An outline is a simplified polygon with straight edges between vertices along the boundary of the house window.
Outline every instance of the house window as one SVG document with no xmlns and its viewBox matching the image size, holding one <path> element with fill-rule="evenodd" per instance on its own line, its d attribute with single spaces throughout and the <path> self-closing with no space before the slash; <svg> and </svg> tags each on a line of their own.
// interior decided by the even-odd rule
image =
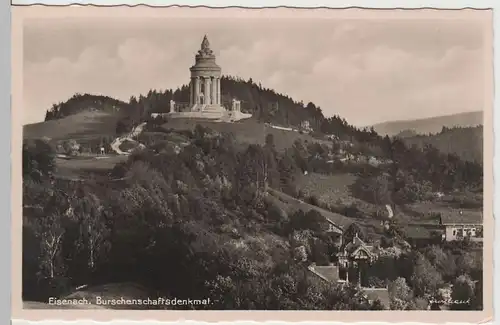
<svg viewBox="0 0 500 325">
<path fill-rule="evenodd" d="M 347 279 L 347 270 L 345 268 L 341 268 L 340 270 L 339 268 L 339 279 L 342 280 L 346 281 Z"/>
<path fill-rule="evenodd" d="M 457 231 L 455 228 L 453 231 L 453 236 L 456 236 L 457 235 Z"/>
</svg>

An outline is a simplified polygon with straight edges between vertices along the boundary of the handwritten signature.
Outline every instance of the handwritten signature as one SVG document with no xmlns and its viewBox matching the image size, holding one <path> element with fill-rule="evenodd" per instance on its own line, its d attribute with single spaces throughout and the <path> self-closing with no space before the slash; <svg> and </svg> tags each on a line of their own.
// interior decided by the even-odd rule
<svg viewBox="0 0 500 325">
<path fill-rule="evenodd" d="M 471 301 L 470 297 L 469 299 L 465 300 L 457 300 L 449 299 L 434 300 L 432 299 L 428 301 L 432 304 L 439 304 L 452 305 L 469 304 Z"/>
</svg>

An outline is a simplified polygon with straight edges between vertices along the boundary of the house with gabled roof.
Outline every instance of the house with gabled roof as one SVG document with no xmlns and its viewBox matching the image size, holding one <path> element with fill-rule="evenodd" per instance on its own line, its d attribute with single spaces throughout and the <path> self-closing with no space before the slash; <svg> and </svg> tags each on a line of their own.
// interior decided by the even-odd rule
<svg viewBox="0 0 500 325">
<path fill-rule="evenodd" d="M 482 211 L 466 210 L 461 210 L 457 213 L 457 211 L 441 212 L 440 223 L 444 228 L 446 241 L 452 241 L 463 240 L 466 238 L 473 240 L 482 240 L 483 234 L 483 216 Z"/>
<path fill-rule="evenodd" d="M 378 256 L 375 250 L 375 247 L 366 243 L 358 237 L 356 233 L 351 241 L 343 244 L 340 251 L 337 256 L 338 258 L 339 272 L 341 279 L 350 279 L 351 282 L 357 283 L 360 285 L 365 282 L 365 272 L 374 261 L 376 260 Z"/>
<path fill-rule="evenodd" d="M 313 272 L 316 276 L 321 278 L 330 282 L 350 282 L 349 277 L 352 282 L 360 284 L 364 283 L 366 279 L 359 274 L 366 275 L 370 264 L 376 260 L 378 256 L 377 249 L 372 245 L 365 243 L 356 233 L 353 238 L 346 242 L 345 237 L 345 231 L 353 222 L 349 219 L 342 215 L 334 213 L 328 213 L 324 215 L 328 225 L 326 232 L 336 237 L 336 244 L 339 250 L 335 257 L 336 262 L 335 265 L 331 264 L 328 266 L 317 266 L 313 265 L 309 267 L 309 271 Z"/>
<path fill-rule="evenodd" d="M 377 256 L 372 245 L 368 245 L 362 240 L 358 236 L 356 233 L 352 241 L 344 245 L 342 250 L 339 254 L 339 263 L 343 263 L 346 264 L 350 262 L 363 261 L 373 262 Z"/>
</svg>

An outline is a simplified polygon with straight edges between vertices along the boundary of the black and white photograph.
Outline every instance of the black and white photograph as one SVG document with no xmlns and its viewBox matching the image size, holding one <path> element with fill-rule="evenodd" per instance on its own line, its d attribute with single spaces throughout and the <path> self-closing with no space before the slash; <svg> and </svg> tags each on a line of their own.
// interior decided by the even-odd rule
<svg viewBox="0 0 500 325">
<path fill-rule="evenodd" d="M 435 10 L 382 12 L 361 8 L 356 16 L 343 9 L 263 9 L 260 14 L 244 9 L 151 8 L 154 16 L 124 15 L 64 16 L 45 18 L 24 18 L 22 24 L 22 216 L 22 225 L 22 304 L 24 309 L 218 310 L 427 311 L 484 311 L 486 278 L 493 266 L 484 262 L 483 242 L 494 241 L 485 224 L 493 220 L 483 185 L 492 178 L 492 170 L 485 175 L 486 153 L 485 137 L 491 136 L 484 123 L 492 110 L 492 99 L 486 90 L 492 82 L 492 45 L 488 13 L 464 10 L 449 15 Z M 168 14 L 174 9 L 184 14 Z"/>
</svg>

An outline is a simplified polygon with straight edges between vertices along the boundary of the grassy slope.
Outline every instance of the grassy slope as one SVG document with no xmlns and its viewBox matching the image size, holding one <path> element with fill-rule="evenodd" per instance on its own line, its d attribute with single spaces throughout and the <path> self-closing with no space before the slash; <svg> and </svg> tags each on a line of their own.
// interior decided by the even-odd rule
<svg viewBox="0 0 500 325">
<path fill-rule="evenodd" d="M 435 117 L 431 118 L 413 120 L 403 121 L 394 121 L 377 124 L 373 126 L 376 132 L 382 135 L 386 135 L 393 136 L 405 130 L 413 130 L 418 133 L 422 134 L 435 133 L 440 132 L 443 126 L 450 127 L 459 126 L 463 127 L 474 126 L 483 124 L 483 111 L 462 113 L 452 115 Z"/>
<path fill-rule="evenodd" d="M 348 206 L 354 203 L 357 208 L 366 214 L 366 218 L 361 219 L 357 219 L 345 217 L 349 220 L 367 228 L 371 228 L 371 233 L 379 233 L 383 230 L 380 227 L 380 220 L 375 219 L 371 216 L 379 207 L 356 198 L 351 195 L 349 187 L 355 182 L 357 176 L 350 174 L 328 175 L 313 173 L 307 175 L 303 175 L 298 178 L 297 184 L 304 192 L 305 196 L 316 196 L 321 203 L 325 204 L 329 204 L 333 206 Z"/>
<path fill-rule="evenodd" d="M 339 214 L 331 212 L 326 210 L 297 199 L 277 190 L 270 189 L 269 191 L 271 195 L 278 199 L 284 209 L 289 213 L 300 209 L 306 212 L 310 210 L 315 210 L 319 212 L 328 219 L 332 221 L 341 226 L 346 227 L 350 225 L 354 220 Z"/>
<path fill-rule="evenodd" d="M 307 196 L 312 195 L 316 196 L 320 202 L 335 205 L 349 205 L 354 203 L 358 209 L 362 211 L 366 214 L 367 218 L 358 220 L 356 222 L 377 227 L 380 222 L 370 217 L 378 208 L 382 208 L 353 197 L 348 187 L 356 181 L 356 176 L 348 174 L 334 175 L 327 175 L 312 173 L 300 177 L 297 182 L 298 186 L 304 191 Z M 439 222 L 432 213 L 452 213 L 459 214 L 461 209 L 456 205 L 443 201 L 437 201 L 435 202 L 420 202 L 407 205 L 404 207 L 398 206 L 394 212 L 397 219 L 400 223 L 429 224 L 435 224 Z M 479 208 L 475 210 L 481 211 Z"/>
<path fill-rule="evenodd" d="M 287 148 L 292 147 L 294 142 L 298 139 L 302 140 L 304 142 L 316 142 L 331 143 L 326 141 L 316 139 L 309 135 L 297 132 L 277 129 L 270 127 L 258 122 L 254 119 L 248 119 L 233 123 L 225 123 L 202 120 L 190 119 L 172 119 L 163 125 L 163 128 L 167 129 L 182 130 L 193 130 L 197 124 L 205 126 L 222 133 L 232 133 L 238 142 L 249 144 L 264 144 L 267 135 L 271 133 L 274 137 L 274 142 L 277 149 L 281 151 Z"/>
<path fill-rule="evenodd" d="M 345 229 L 352 223 L 357 223 L 360 227 L 365 229 L 367 235 L 369 233 L 372 240 L 376 240 L 379 238 L 383 231 L 379 221 L 369 217 L 365 219 L 352 218 L 336 213 L 318 207 L 297 199 L 279 191 L 271 189 L 269 192 L 277 205 L 289 214 L 301 209 L 305 212 L 312 210 L 318 211 L 326 218 Z"/>
<path fill-rule="evenodd" d="M 98 138 L 102 136 L 115 136 L 116 121 L 122 116 L 118 113 L 110 113 L 99 111 L 83 111 L 60 119 L 26 125 L 23 129 L 23 135 L 25 139 L 47 138 L 54 142 L 69 139 L 73 139 L 81 143 L 87 139 Z M 303 142 L 322 141 L 315 139 L 309 135 L 291 131 L 274 129 L 252 119 L 234 123 L 223 123 L 204 120 L 190 119 L 172 119 L 162 126 L 166 129 L 183 130 L 193 130 L 198 123 L 219 132 L 232 133 L 238 142 L 249 144 L 265 144 L 266 134 L 273 134 L 276 147 L 279 151 L 291 147 L 296 140 L 300 138 Z M 90 172 L 100 173 L 111 169 L 126 158 L 119 156 L 112 156 L 107 159 L 95 159 L 91 157 L 84 159 L 71 159 L 67 160 L 57 159 L 58 173 L 60 177 L 74 179 L 83 177 Z"/>
<path fill-rule="evenodd" d="M 23 128 L 23 135 L 24 139 L 36 139 L 45 138 L 49 140 L 53 143 L 63 140 L 73 139 L 80 143 L 85 142 L 85 140 L 94 139 L 102 137 L 115 136 L 116 123 L 121 116 L 119 113 L 111 113 L 99 111 L 91 111 L 87 110 L 60 119 L 25 125 Z M 71 179 L 76 179 L 87 176 L 89 172 L 101 173 L 110 170 L 118 163 L 124 161 L 127 157 L 112 155 L 106 159 L 96 159 L 92 156 L 88 157 L 84 156 L 70 159 L 56 159 L 56 163 L 58 170 L 56 175 L 60 177 Z"/>
<path fill-rule="evenodd" d="M 25 125 L 23 128 L 23 137 L 26 139 L 48 138 L 52 140 L 81 139 L 103 136 L 115 135 L 116 124 L 121 115 L 117 114 L 112 114 L 99 111 L 85 111 L 65 117 L 61 119 L 48 121 Z"/>
<path fill-rule="evenodd" d="M 298 178 L 297 184 L 301 190 L 303 190 L 306 196 L 314 195 L 318 198 L 320 202 L 335 204 L 349 205 L 358 201 L 350 195 L 349 186 L 353 184 L 356 180 L 357 176 L 351 174 L 329 175 L 314 173 L 310 173 L 307 175 L 303 175 Z"/>
</svg>

